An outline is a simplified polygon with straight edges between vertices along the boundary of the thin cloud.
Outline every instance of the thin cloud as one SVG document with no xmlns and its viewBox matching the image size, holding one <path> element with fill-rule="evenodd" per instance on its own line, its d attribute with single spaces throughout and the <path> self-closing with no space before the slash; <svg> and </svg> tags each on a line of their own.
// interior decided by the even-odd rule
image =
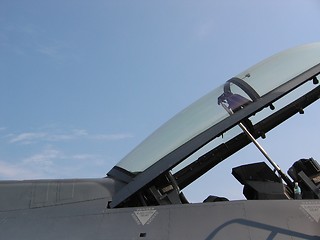
<svg viewBox="0 0 320 240">
<path fill-rule="evenodd" d="M 134 137 L 130 134 L 96 134 L 94 135 L 90 135 L 89 137 L 90 139 L 99 140 L 113 141 L 126 139 Z"/>
<path fill-rule="evenodd" d="M 91 177 L 99 177 L 104 175 L 104 171 L 102 169 L 108 170 L 107 157 L 100 156 L 95 154 L 68 154 L 52 146 L 46 146 L 38 152 L 34 153 L 29 156 L 18 159 L 13 159 L 5 161 L 0 161 L 0 179 L 12 180 L 39 179 L 60 178 L 89 177 L 91 174 Z"/>
<path fill-rule="evenodd" d="M 74 140 L 86 140 L 109 141 L 115 141 L 127 139 L 132 137 L 132 135 L 123 133 L 115 134 L 89 134 L 86 130 L 82 129 L 75 129 L 68 133 L 62 133 L 58 134 L 49 132 L 26 132 L 18 134 L 8 134 L 6 138 L 9 138 L 9 143 L 13 144 L 14 143 L 28 144 L 35 143 L 40 141 L 53 142 L 67 141 Z"/>
<path fill-rule="evenodd" d="M 27 24 L 15 25 L 9 24 L 2 26 L 3 31 L 0 36 L 0 44 L 15 53 L 19 55 L 27 55 L 31 52 L 34 52 L 49 58 L 60 61 L 66 58 L 65 52 L 68 47 L 66 43 L 56 40 L 57 39 L 48 38 L 46 30 L 34 24 Z M 20 41 L 10 41 L 12 35 L 19 36 L 14 39 L 20 39 Z"/>
<path fill-rule="evenodd" d="M 82 146 L 84 144 L 95 144 L 99 142 L 112 142 L 121 141 L 133 137 L 131 134 L 121 133 L 106 134 L 100 133 L 93 134 L 84 129 L 78 129 L 64 130 L 52 128 L 39 128 L 39 131 L 29 131 L 18 133 L 9 133 L 8 129 L 3 129 L 6 131 L 2 133 L 2 144 L 8 144 L 8 148 L 12 147 L 15 149 L 22 147 L 19 156 L 12 155 L 9 159 L 0 159 L 0 179 L 13 179 L 17 180 L 30 179 L 66 178 L 81 177 L 88 177 L 103 176 L 113 162 L 113 157 L 105 156 L 84 152 L 84 149 L 74 151 L 74 144 Z M 71 149 L 66 147 L 66 144 L 71 145 Z M 69 150 L 63 151 L 67 148 Z"/>
<path fill-rule="evenodd" d="M 74 135 L 79 136 L 87 136 L 88 134 L 87 130 L 81 129 L 75 129 L 72 131 Z"/>
<path fill-rule="evenodd" d="M 46 135 L 48 134 L 41 132 L 26 132 L 24 133 L 23 133 L 16 135 L 11 134 L 9 135 L 10 137 L 9 143 L 15 143 L 19 142 L 26 143 L 30 143 L 34 141 L 43 139 L 48 136 Z"/>
<path fill-rule="evenodd" d="M 46 168 L 52 166 L 54 161 L 61 158 L 64 158 L 62 153 L 59 151 L 55 149 L 50 148 L 46 148 L 41 152 L 37 154 L 31 155 L 33 156 L 26 158 L 27 159 L 23 160 L 23 163 L 28 164 L 35 164 L 39 166 L 46 167 Z"/>
<path fill-rule="evenodd" d="M 44 42 L 42 43 L 35 44 L 35 51 L 39 53 L 40 54 L 55 60 L 60 61 L 64 59 L 65 57 L 63 54 L 64 51 L 66 47 L 64 47 L 64 44 L 52 41 L 49 41 L 45 43 Z"/>
<path fill-rule="evenodd" d="M 11 164 L 7 162 L 4 161 L 0 161 L 0 177 L 3 179 L 15 179 L 19 180 L 22 179 L 35 178 L 39 177 L 38 175 L 34 173 L 34 171 L 27 169 L 23 166 L 19 164 Z"/>
<path fill-rule="evenodd" d="M 79 164 L 81 162 L 91 163 L 89 164 L 92 166 L 103 166 L 105 163 L 107 161 L 100 156 L 93 154 L 75 154 L 77 155 L 73 155 L 69 158 L 74 161 L 75 161 Z"/>
</svg>

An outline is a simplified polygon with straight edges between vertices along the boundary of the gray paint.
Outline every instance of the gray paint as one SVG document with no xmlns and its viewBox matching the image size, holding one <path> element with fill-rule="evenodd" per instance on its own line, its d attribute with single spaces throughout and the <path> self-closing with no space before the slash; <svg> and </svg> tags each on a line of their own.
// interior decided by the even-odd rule
<svg viewBox="0 0 320 240">
<path fill-rule="evenodd" d="M 237 201 L 197 204 L 173 205 L 142 208 L 105 209 L 107 198 L 87 201 L 83 201 L 71 204 L 64 204 L 45 207 L 12 211 L 0 211 L 0 227 L 1 239 L 31 239 L 45 239 L 49 240 L 58 239 L 80 240 L 88 239 L 189 239 L 292 239 L 320 239 L 320 226 L 319 219 L 309 214 L 302 206 L 320 207 L 320 201 L 275 200 L 261 201 Z M 152 214 L 149 220 L 141 223 L 136 215 L 140 212 L 148 213 Z"/>
</svg>

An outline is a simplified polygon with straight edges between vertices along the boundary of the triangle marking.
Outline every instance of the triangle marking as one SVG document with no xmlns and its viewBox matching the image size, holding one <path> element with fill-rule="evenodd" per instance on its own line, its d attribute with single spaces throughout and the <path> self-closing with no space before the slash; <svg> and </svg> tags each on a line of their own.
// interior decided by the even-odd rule
<svg viewBox="0 0 320 240">
<path fill-rule="evenodd" d="M 304 211 L 314 220 L 317 222 L 319 222 L 320 218 L 320 205 L 319 203 L 315 203 L 309 202 L 310 203 L 302 204 L 301 206 Z"/>
<path fill-rule="evenodd" d="M 136 218 L 142 225 L 149 224 L 153 219 L 157 213 L 157 211 L 153 209 L 148 209 L 146 210 L 138 210 L 134 211 L 134 215 Z"/>
</svg>

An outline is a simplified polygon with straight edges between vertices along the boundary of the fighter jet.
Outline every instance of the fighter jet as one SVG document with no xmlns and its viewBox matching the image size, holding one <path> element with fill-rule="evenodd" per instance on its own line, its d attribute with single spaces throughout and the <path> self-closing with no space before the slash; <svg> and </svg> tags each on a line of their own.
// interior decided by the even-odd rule
<svg viewBox="0 0 320 240">
<path fill-rule="evenodd" d="M 305 108 L 319 99 L 320 95 L 319 77 L 320 71 L 320 42 L 296 47 L 279 53 L 257 64 L 232 78 L 183 110 L 159 128 L 128 154 L 102 178 L 90 179 L 0 181 L 0 240 L 79 240 L 186 239 L 222 240 L 231 239 L 243 240 L 252 239 L 267 240 L 320 239 L 320 167 L 316 159 L 310 158 L 292 160 L 291 167 L 284 172 L 261 144 L 267 133 L 296 114 L 303 113 Z M 214 191 L 214 183 L 208 190 L 208 197 L 197 203 L 190 203 L 183 193 L 184 188 L 191 184 L 220 163 L 228 160 L 230 156 L 251 144 L 261 152 L 262 161 L 238 166 L 226 171 L 230 178 L 235 177 L 243 188 L 243 200 L 228 200 L 228 196 L 215 196 Z M 296 136 L 288 136 L 292 142 Z"/>
</svg>

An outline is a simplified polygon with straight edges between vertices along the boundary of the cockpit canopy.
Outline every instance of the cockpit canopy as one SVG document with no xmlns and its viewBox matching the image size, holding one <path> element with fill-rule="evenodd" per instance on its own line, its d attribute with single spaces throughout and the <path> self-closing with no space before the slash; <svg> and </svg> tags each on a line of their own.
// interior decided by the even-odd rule
<svg viewBox="0 0 320 240">
<path fill-rule="evenodd" d="M 320 43 L 313 43 L 284 51 L 261 62 L 229 80 L 223 85 L 215 89 L 176 115 L 158 129 L 120 161 L 107 175 L 127 184 L 116 193 L 110 207 L 116 207 L 145 187 L 152 187 L 160 176 L 164 176 L 169 181 L 175 181 L 178 191 L 192 182 L 220 162 L 249 143 L 245 136 L 239 145 L 240 132 L 235 133 L 221 145 L 218 139 L 216 146 L 207 154 L 203 155 L 201 159 L 194 159 L 188 162 L 193 154 L 211 141 L 216 141 L 220 136 L 240 122 L 246 125 L 255 138 L 263 136 L 267 132 L 300 110 L 315 100 L 306 99 L 302 97 L 312 91 L 299 93 L 299 95 L 287 99 L 283 97 L 310 80 L 317 84 L 317 76 L 320 72 Z M 248 120 L 263 109 L 267 109 L 257 118 Z M 178 169 L 173 176 L 170 171 L 174 168 Z M 231 145 L 225 150 L 226 143 Z M 283 104 L 279 99 L 285 99 Z M 278 108 L 277 102 L 281 103 Z"/>
</svg>

